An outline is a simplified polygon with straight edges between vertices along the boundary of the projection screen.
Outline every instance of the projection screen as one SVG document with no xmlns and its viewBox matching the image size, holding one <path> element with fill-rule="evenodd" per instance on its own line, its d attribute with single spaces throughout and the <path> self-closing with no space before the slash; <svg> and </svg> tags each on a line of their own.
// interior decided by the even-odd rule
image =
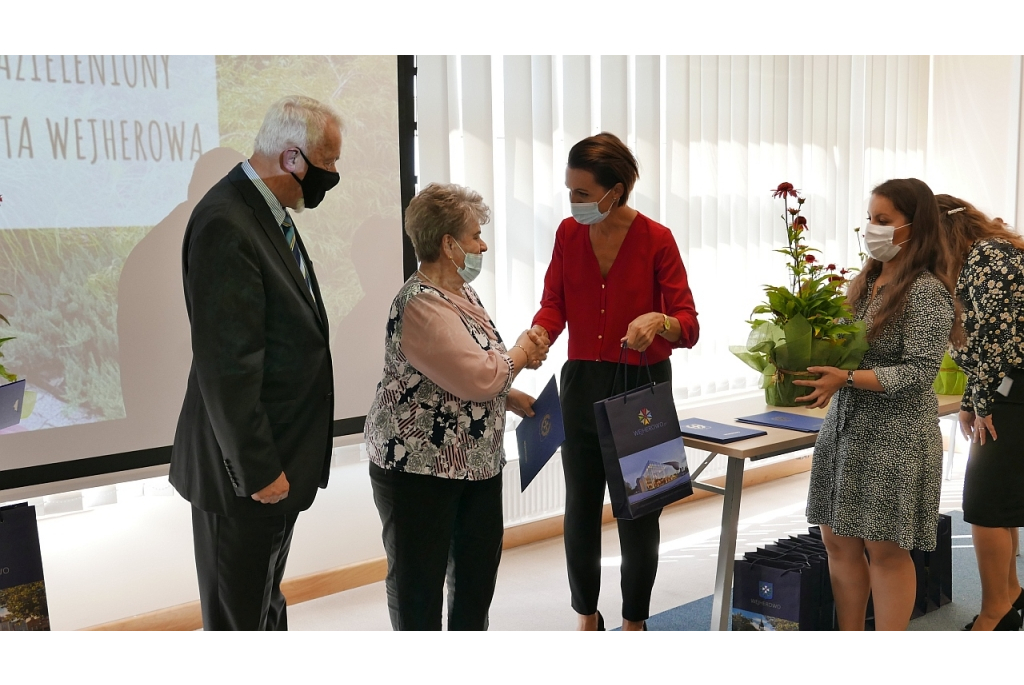
<svg viewBox="0 0 1024 685">
<path fill-rule="evenodd" d="M 317 270 L 331 326 L 336 388 L 336 432 L 358 432 L 382 370 L 384 329 L 390 302 L 403 280 L 402 197 L 400 154 L 398 60 L 395 56 L 38 56 L 0 56 L 0 293 L 0 310 L 11 326 L 0 325 L 0 337 L 15 336 L 1 348 L 7 370 L 26 380 L 35 408 L 19 424 L 0 431 L 0 489 L 130 467 L 165 462 L 184 392 L 192 354 L 181 282 L 181 241 L 190 212 L 206 190 L 248 155 L 268 104 L 287 94 L 305 94 L 335 105 L 345 121 L 339 184 L 318 208 L 296 215 L 295 221 Z M 88 469 L 71 467 L 91 459 Z"/>
</svg>

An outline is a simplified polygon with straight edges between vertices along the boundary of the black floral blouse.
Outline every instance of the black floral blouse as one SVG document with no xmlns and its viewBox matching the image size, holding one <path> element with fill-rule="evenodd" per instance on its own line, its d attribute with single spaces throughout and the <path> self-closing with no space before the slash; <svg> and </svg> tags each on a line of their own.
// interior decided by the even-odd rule
<svg viewBox="0 0 1024 685">
<path fill-rule="evenodd" d="M 967 375 L 968 380 L 961 404 L 962 410 L 975 412 L 980 416 L 989 416 L 996 391 L 1005 376 L 1014 368 L 1024 366 L 1021 335 L 1024 326 L 1024 254 L 1008 242 L 1000 239 L 988 239 L 976 241 L 965 259 L 957 284 L 956 293 L 964 307 L 963 318 L 967 339 L 965 346 L 951 349 L 951 357 Z"/>
<path fill-rule="evenodd" d="M 387 326 L 384 373 L 365 422 L 364 435 L 370 460 L 380 468 L 451 479 L 484 480 L 497 476 L 505 465 L 504 438 L 506 399 L 514 377 L 512 362 L 493 322 L 489 322 L 495 338 L 491 339 L 482 325 L 467 314 L 441 290 L 425 283 L 414 273 L 393 300 Z M 460 314 L 462 324 L 470 335 L 465 337 L 482 348 L 500 353 L 510 368 L 507 381 L 496 397 L 486 403 L 464 400 L 446 391 L 410 363 L 402 351 L 403 315 L 410 301 L 425 292 L 434 293 Z M 463 288 L 470 302 L 482 308 L 479 296 L 468 285 Z"/>
</svg>

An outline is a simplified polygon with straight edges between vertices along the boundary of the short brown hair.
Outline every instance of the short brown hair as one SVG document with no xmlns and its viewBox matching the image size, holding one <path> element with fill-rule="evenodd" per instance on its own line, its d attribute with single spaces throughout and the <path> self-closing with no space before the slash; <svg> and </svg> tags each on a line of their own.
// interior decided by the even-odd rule
<svg viewBox="0 0 1024 685">
<path fill-rule="evenodd" d="M 418 259 L 422 262 L 434 262 L 440 257 L 442 240 L 445 235 L 451 235 L 457 239 L 474 222 L 481 225 L 488 223 L 490 211 L 479 193 L 469 188 L 454 184 L 431 183 L 411 200 L 405 214 L 405 231 L 411 240 Z"/>
<path fill-rule="evenodd" d="M 620 182 L 624 185 L 624 191 L 618 202 L 618 206 L 624 206 L 639 176 L 638 162 L 628 147 L 615 134 L 603 132 L 578 142 L 571 149 L 568 156 L 568 168 L 588 171 L 594 175 L 595 180 L 602 188 L 610 189 Z"/>
</svg>

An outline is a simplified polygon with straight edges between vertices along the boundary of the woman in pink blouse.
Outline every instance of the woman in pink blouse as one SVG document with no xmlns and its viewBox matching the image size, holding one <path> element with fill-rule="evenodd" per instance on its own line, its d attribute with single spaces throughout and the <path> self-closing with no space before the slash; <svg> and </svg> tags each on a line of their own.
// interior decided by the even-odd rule
<svg viewBox="0 0 1024 685">
<path fill-rule="evenodd" d="M 524 368 L 537 368 L 547 355 L 547 344 L 534 342 L 526 331 L 508 349 L 469 283 L 480 273 L 485 246 L 479 226 L 488 221 L 489 211 L 477 192 L 452 184 L 431 184 L 412 200 L 406 212 L 405 225 L 421 267 L 402 287 L 392 304 L 387 326 L 384 373 L 366 420 L 365 433 L 374 498 L 383 526 L 383 540 L 388 560 L 386 591 L 394 630 L 441 629 L 442 589 L 448 575 L 448 630 L 486 630 L 503 538 L 501 470 L 505 463 L 503 445 L 506 409 L 521 416 L 532 415 L 533 398 L 510 387 L 515 377 Z"/>
</svg>

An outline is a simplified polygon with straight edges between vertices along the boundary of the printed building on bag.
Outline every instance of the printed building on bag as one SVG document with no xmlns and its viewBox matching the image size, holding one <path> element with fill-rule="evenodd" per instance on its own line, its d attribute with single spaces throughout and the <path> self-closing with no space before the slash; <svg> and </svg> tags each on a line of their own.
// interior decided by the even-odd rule
<svg viewBox="0 0 1024 685">
<path fill-rule="evenodd" d="M 677 478 L 682 474 L 683 470 L 678 462 L 671 461 L 666 463 L 648 462 L 641 475 L 637 479 L 635 488 L 635 492 L 639 493 L 652 491 L 669 483 Z"/>
</svg>

